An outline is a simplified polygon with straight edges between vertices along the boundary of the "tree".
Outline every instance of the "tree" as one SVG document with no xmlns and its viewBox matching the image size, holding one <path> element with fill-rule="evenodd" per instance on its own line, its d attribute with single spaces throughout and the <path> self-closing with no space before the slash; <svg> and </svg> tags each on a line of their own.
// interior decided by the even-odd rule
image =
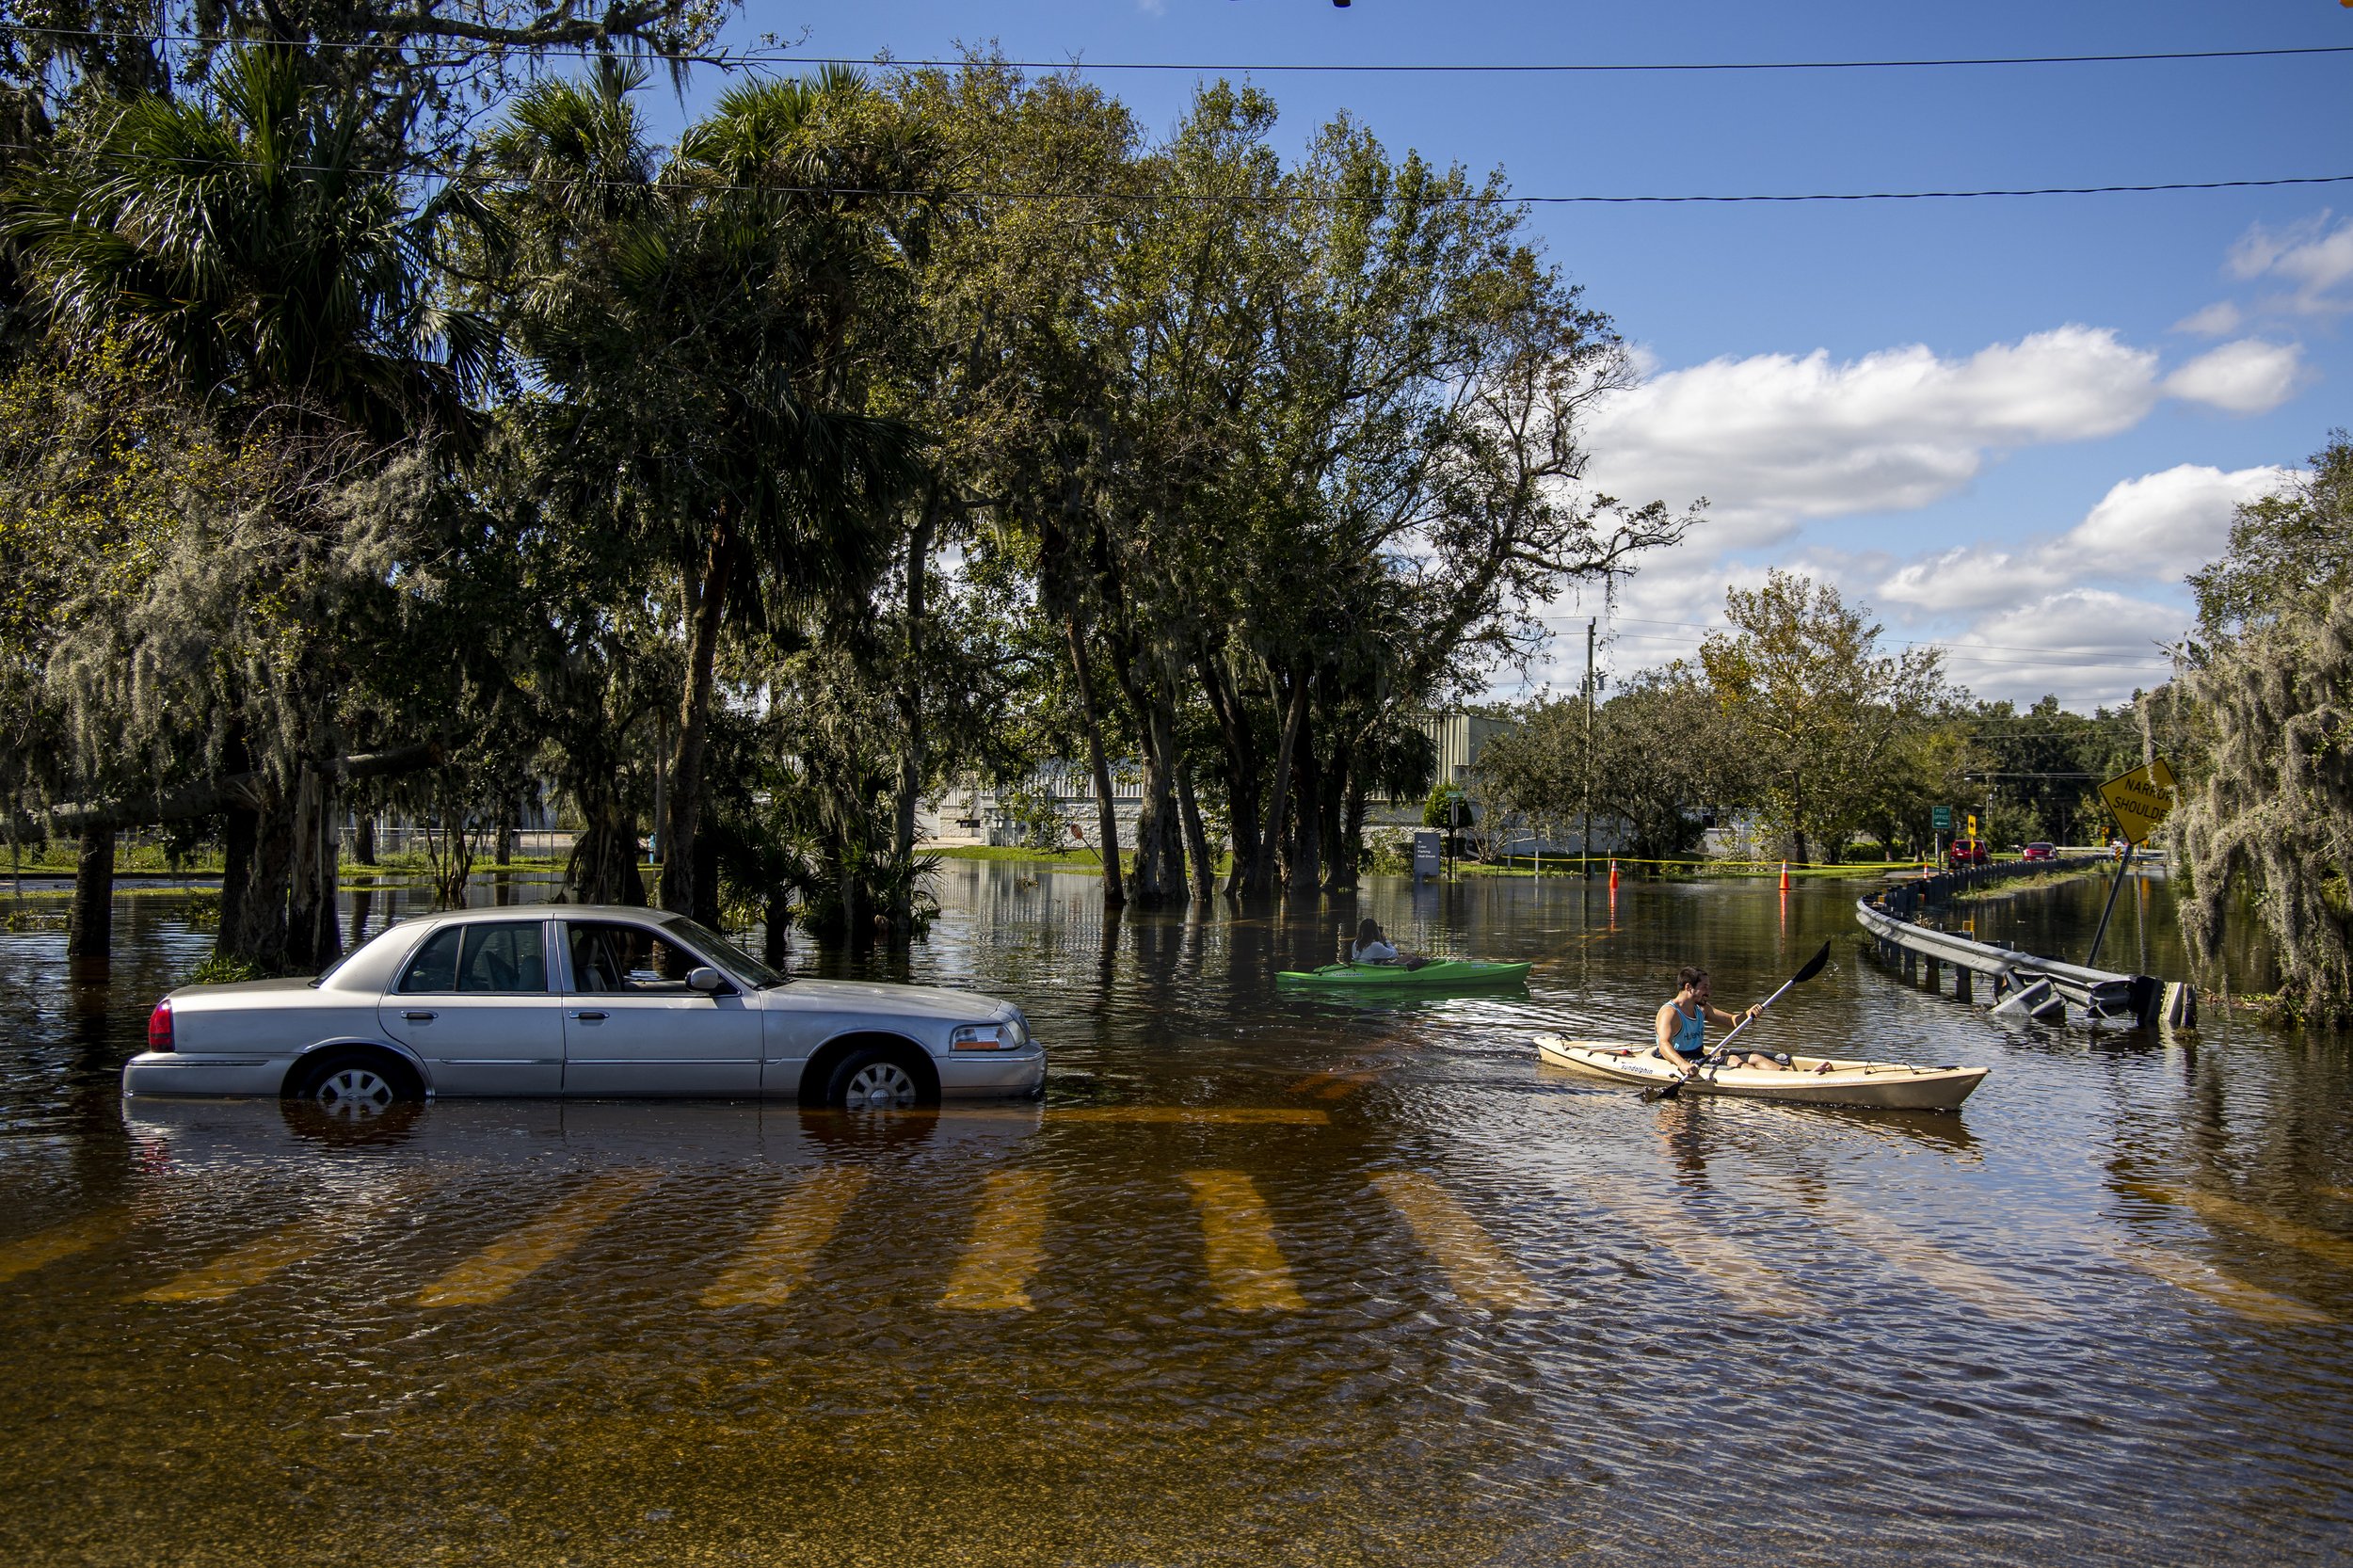
<svg viewBox="0 0 2353 1568">
<path fill-rule="evenodd" d="M 1792 857 L 1805 862 L 1815 848 L 1835 856 L 1865 819 L 1882 767 L 1900 742 L 1930 721 L 1947 697 L 1936 650 L 1913 648 L 1889 656 L 1878 652 L 1881 627 L 1866 622 L 1865 609 L 1848 607 L 1834 587 L 1776 568 L 1759 589 L 1727 588 L 1728 630 L 1704 638 L 1700 657 L 1706 678 L 1757 780 L 1756 797 L 1771 824 L 1789 838 Z"/>
<path fill-rule="evenodd" d="M 468 395 L 488 363 L 491 340 L 482 322 L 431 296 L 431 263 L 462 197 L 453 190 L 416 205 L 366 156 L 367 120 L 356 97 L 321 90 L 290 48 L 237 47 L 215 73 L 209 103 L 181 104 L 152 96 L 93 109 L 53 161 L 21 175 L 5 205 L 5 228 L 53 337 L 66 345 L 115 333 L 204 408 L 227 444 L 268 456 L 244 492 L 276 515 L 250 519 L 239 537 L 243 574 L 212 571 L 209 585 L 256 595 L 252 606 L 217 605 L 228 620 L 257 626 L 296 602 L 321 614 L 268 625 L 269 645 L 229 683 L 208 678 L 222 666 L 178 640 L 178 655 L 196 660 L 182 691 L 217 704 L 202 709 L 223 771 L 264 776 L 253 808 L 230 813 L 221 943 L 224 953 L 268 967 L 312 968 L 336 952 L 331 818 L 341 735 L 335 700 L 358 654 L 336 619 L 344 569 L 361 564 L 336 545 L 338 498 L 408 449 L 468 430 Z"/>
<path fill-rule="evenodd" d="M 915 429 L 870 410 L 877 339 L 907 296 L 902 247 L 884 203 L 854 193 L 903 188 L 921 161 L 849 72 L 737 88 L 664 159 L 650 144 L 632 103 L 644 72 L 605 62 L 588 82 L 542 86 L 489 141 L 489 160 L 517 184 L 497 206 L 514 240 L 497 290 L 514 298 L 513 338 L 549 397 L 532 406 L 573 505 L 634 541 L 666 569 L 687 651 L 667 776 L 663 905 L 712 921 L 719 891 L 699 871 L 698 845 L 719 649 L 724 633 L 790 627 L 806 605 L 860 603 L 888 565 L 889 518 L 918 480 Z"/>
<path fill-rule="evenodd" d="M 2188 577 L 2198 604 L 2200 639 L 2216 643 L 2353 587 L 2353 436 L 2339 428 L 2309 460 L 2310 468 L 2295 475 L 2279 491 L 2236 507 L 2226 553 Z"/>
<path fill-rule="evenodd" d="M 2313 470 L 2281 490 L 2238 508 L 2228 552 L 2191 578 L 2201 611 L 2201 638 L 2181 650 L 2178 681 L 2196 741 L 2180 806 L 2168 824 L 2187 863 L 2191 893 L 2183 905 L 2183 928 L 2201 964 L 2217 963 L 2232 901 L 2249 893 L 2277 952 L 2284 1003 L 2296 1014 L 2325 1023 L 2353 1020 L 2353 898 L 2346 869 L 2353 866 L 2353 450 L 2341 430 L 2313 460 Z"/>
<path fill-rule="evenodd" d="M 1524 711 L 1519 728 L 1488 742 L 1478 763 L 1482 792 L 1494 808 L 1549 824 L 1579 820 L 1589 802 L 1596 819 L 1625 832 L 1624 853 L 1638 859 L 1670 860 L 1692 854 L 1703 840 L 1713 809 L 1748 795 L 1738 751 L 1722 710 L 1690 666 L 1680 664 L 1639 673 L 1594 712 L 1589 748 L 1585 703 L 1580 699 L 1545 699 Z"/>
</svg>

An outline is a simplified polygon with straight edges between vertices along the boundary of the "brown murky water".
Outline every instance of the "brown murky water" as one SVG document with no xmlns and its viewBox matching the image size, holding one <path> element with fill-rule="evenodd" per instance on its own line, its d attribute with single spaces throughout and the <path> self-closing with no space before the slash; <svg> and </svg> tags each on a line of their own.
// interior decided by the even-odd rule
<svg viewBox="0 0 2353 1568">
<path fill-rule="evenodd" d="M 942 922 L 908 960 L 910 977 L 1014 997 L 1056 1051 L 1048 1101 L 877 1126 L 750 1105 L 448 1103 L 352 1145 L 264 1104 L 124 1105 L 115 1084 L 153 996 L 205 949 L 165 897 L 125 898 L 111 977 L 74 980 L 51 932 L 0 937 L 0 1560 L 49 1563 L 1552 1563 L 1586 1550 L 1617 1561 L 2262 1562 L 2343 1559 L 2353 1544 L 2353 1074 L 2342 1043 L 2233 1025 L 2182 1037 L 2009 1027 L 1876 970 L 1852 946 L 1757 1027 L 1769 1042 L 1995 1067 L 1960 1116 L 1876 1115 L 1640 1097 L 1540 1067 L 1529 1032 L 1638 1033 L 1681 962 L 1708 962 L 1723 1000 L 1755 998 L 1851 921 L 1852 885 L 1597 888 L 1524 880 L 1371 888 L 1367 907 L 1418 946 L 1538 962 L 1528 992 L 1361 1006 L 1277 992 L 1273 969 L 1326 957 L 1337 925 L 1174 913 L 1105 921 L 1087 877 L 998 864 L 949 863 Z M 2098 902 L 2071 888 L 2003 915 L 2081 945 Z M 2142 931 L 2170 942 L 2160 888 Z"/>
</svg>

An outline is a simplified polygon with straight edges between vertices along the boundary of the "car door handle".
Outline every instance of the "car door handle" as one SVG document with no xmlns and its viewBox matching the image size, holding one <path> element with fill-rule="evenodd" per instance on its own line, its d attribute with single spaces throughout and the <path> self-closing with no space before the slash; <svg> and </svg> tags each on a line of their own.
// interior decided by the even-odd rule
<svg viewBox="0 0 2353 1568">
<path fill-rule="evenodd" d="M 413 1023 L 427 1023 L 435 1020 L 438 1015 L 431 1011 L 407 1011 L 402 1015 L 405 1020 Z"/>
<path fill-rule="evenodd" d="M 568 1015 L 573 1019 L 584 1022 L 600 1022 L 605 1020 L 609 1015 L 602 1011 L 573 1011 Z"/>
</svg>

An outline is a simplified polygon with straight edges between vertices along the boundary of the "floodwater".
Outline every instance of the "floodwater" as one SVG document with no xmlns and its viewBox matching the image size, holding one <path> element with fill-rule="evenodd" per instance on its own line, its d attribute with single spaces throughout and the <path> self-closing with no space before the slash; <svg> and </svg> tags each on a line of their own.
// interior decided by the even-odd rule
<svg viewBox="0 0 2353 1568">
<path fill-rule="evenodd" d="M 436 1103 L 355 1144 L 265 1103 L 124 1104 L 116 1084 L 153 997 L 206 950 L 169 894 L 123 898 L 110 976 L 70 975 L 56 932 L 0 937 L 0 1561 L 31 1563 L 1553 1564 L 1584 1553 L 1615 1562 L 2341 1561 L 2353 1548 L 2353 1161 L 2345 1045 L 2212 1017 L 2196 1035 L 2007 1024 L 1879 969 L 1852 941 L 1854 884 L 1595 885 L 1523 879 L 1370 887 L 1363 909 L 1424 949 L 1537 962 L 1527 991 L 1359 1006 L 1277 990 L 1273 971 L 1328 958 L 1339 923 L 1173 911 L 1105 920 L 1090 877 L 1036 867 L 949 862 L 941 920 L 904 972 L 1017 1000 L 1055 1052 L 1046 1101 L 876 1123 L 746 1104 Z M 1871 1114 L 1641 1096 L 1540 1066 L 1531 1031 L 1633 1037 L 1694 959 L 1733 1004 L 1765 994 L 1830 936 L 1836 961 L 1752 1030 L 1759 1044 L 1993 1067 L 1961 1114 Z M 2067 941 L 2088 943 L 2079 889 L 2055 889 Z M 2140 918 L 2156 949 L 2171 939 L 2160 884 Z"/>
</svg>

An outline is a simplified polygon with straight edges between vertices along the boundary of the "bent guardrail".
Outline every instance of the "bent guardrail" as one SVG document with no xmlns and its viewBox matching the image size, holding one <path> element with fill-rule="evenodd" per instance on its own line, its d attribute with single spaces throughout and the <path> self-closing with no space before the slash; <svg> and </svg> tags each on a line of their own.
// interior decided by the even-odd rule
<svg viewBox="0 0 2353 1568">
<path fill-rule="evenodd" d="M 1930 987 L 1938 987 L 1940 968 L 1954 969 L 1954 999 L 1972 1003 L 1979 978 L 1991 984 L 1994 1010 L 2049 1019 L 2065 1014 L 2070 1004 L 2099 1017 L 2129 1018 L 2143 1026 L 2161 1021 L 2182 1027 L 2195 1026 L 2196 991 L 2185 983 L 2105 971 L 2035 955 L 2000 943 L 1980 942 L 1916 923 L 1921 909 L 1968 888 L 2057 870 L 2095 869 L 2106 863 L 2102 856 L 1968 868 L 1930 875 L 1857 901 L 1857 917 L 1882 958 L 1912 980 L 1925 962 Z"/>
</svg>

